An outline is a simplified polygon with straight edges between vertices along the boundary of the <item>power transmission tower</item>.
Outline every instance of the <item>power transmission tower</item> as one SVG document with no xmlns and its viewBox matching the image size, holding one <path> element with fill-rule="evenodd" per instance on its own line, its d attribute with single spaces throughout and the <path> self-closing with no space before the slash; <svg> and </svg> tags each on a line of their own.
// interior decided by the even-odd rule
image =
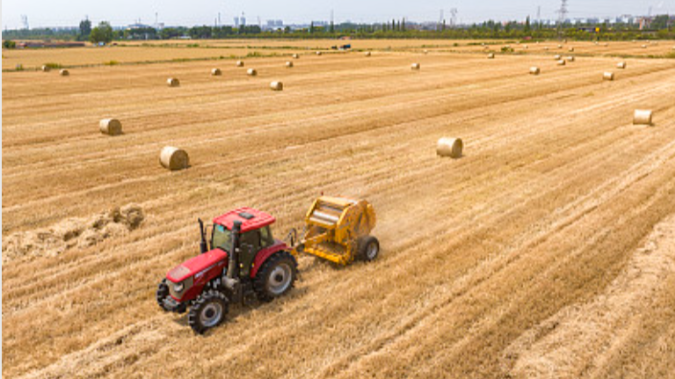
<svg viewBox="0 0 675 379">
<path fill-rule="evenodd" d="M 21 15 L 22 22 L 24 26 L 24 29 L 30 29 L 28 21 L 28 19 L 27 15 Z"/>
<path fill-rule="evenodd" d="M 560 39 L 562 35 L 562 33 L 563 25 L 566 19 L 568 13 L 567 4 L 568 0 L 561 0 L 561 6 L 559 10 L 558 11 L 559 15 L 558 26 L 558 38 Z"/>
<path fill-rule="evenodd" d="M 457 8 L 453 8 L 450 10 L 451 16 L 451 27 L 455 27 L 457 24 L 457 16 L 458 12 Z"/>
<path fill-rule="evenodd" d="M 541 6 L 538 6 L 537 13 L 537 21 L 536 21 L 538 25 L 541 21 Z"/>
</svg>

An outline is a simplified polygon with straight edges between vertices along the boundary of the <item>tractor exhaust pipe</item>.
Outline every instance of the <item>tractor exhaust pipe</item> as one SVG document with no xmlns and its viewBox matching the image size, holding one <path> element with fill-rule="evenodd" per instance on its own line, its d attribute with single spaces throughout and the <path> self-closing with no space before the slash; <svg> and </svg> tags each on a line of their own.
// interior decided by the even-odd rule
<svg viewBox="0 0 675 379">
<path fill-rule="evenodd" d="M 200 244 L 200 250 L 201 254 L 207 253 L 208 249 L 205 235 L 205 231 L 203 221 L 199 218 L 198 217 L 198 221 L 200 228 L 201 239 Z"/>
<path fill-rule="evenodd" d="M 239 279 L 239 243 L 241 228 L 241 221 L 234 221 L 232 231 L 232 238 L 231 236 L 232 244 L 231 251 L 229 255 L 227 274 L 227 278 L 232 279 Z"/>
</svg>

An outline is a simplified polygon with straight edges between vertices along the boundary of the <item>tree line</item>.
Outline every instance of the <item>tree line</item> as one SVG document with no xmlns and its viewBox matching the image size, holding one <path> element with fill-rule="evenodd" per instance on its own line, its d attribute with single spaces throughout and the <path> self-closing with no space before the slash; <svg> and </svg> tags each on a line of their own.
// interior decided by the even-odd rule
<svg viewBox="0 0 675 379">
<path fill-rule="evenodd" d="M 288 27 L 271 30 L 263 30 L 257 25 L 249 25 L 236 27 L 222 26 L 167 27 L 160 29 L 145 27 L 114 30 L 109 22 L 102 22 L 93 28 L 90 19 L 82 20 L 77 29 L 61 30 L 54 30 L 47 28 L 15 30 L 8 30 L 3 33 L 3 39 L 52 39 L 89 41 L 93 43 L 109 43 L 116 40 L 165 40 L 179 38 L 201 39 L 252 38 L 336 38 L 345 35 L 362 38 L 492 39 L 548 39 L 563 38 L 585 40 L 675 39 L 674 21 L 667 15 L 659 15 L 652 20 L 649 30 L 640 30 L 636 24 L 621 23 L 611 24 L 572 24 L 568 23 L 558 26 L 532 22 L 529 17 L 523 22 L 512 21 L 504 23 L 491 20 L 470 26 L 450 27 L 444 22 L 429 26 L 412 25 L 404 19 L 381 23 L 366 24 L 348 23 L 323 25 L 317 26 L 313 22 L 306 28 L 292 30 Z"/>
</svg>

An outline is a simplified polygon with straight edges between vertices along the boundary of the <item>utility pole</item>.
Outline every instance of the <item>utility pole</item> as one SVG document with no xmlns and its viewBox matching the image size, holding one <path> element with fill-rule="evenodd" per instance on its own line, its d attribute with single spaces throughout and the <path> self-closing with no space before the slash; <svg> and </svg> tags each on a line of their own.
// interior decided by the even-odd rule
<svg viewBox="0 0 675 379">
<path fill-rule="evenodd" d="M 440 13 L 440 15 L 438 23 L 437 30 L 441 30 L 442 25 L 444 17 L 444 12 L 441 8 Z"/>
<path fill-rule="evenodd" d="M 451 27 L 453 27 L 453 28 L 457 26 L 457 16 L 458 12 L 457 8 L 453 8 L 450 10 L 451 16 Z"/>
<path fill-rule="evenodd" d="M 541 22 L 541 6 L 538 6 L 537 13 L 537 24 L 540 24 Z"/>
</svg>

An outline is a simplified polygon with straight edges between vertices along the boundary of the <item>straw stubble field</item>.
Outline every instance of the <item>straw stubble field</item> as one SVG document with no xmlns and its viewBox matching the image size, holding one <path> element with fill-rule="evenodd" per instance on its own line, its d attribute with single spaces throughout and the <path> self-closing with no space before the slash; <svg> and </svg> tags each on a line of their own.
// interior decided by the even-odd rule
<svg viewBox="0 0 675 379">
<path fill-rule="evenodd" d="M 559 68 L 549 55 L 498 56 L 488 61 L 484 54 L 420 53 L 418 45 L 406 51 L 347 54 L 303 55 L 290 70 L 283 65 L 287 57 L 249 59 L 241 69 L 230 60 L 73 69 L 69 78 L 42 72 L 3 72 L 3 376 L 25 378 L 92 377 L 211 377 L 242 375 L 261 378 L 446 377 L 670 377 L 675 370 L 675 114 L 675 60 L 631 59 L 613 82 L 602 81 L 602 72 L 614 69 L 618 59 L 586 56 Z M 155 286 L 168 269 L 198 252 L 196 217 L 210 218 L 242 204 L 267 210 L 279 218 L 273 230 L 280 239 L 290 227 L 299 227 L 306 208 L 320 192 L 369 199 L 377 209 L 382 254 L 376 262 L 340 268 L 306 257 L 299 259 L 302 278 L 290 295 L 268 304 L 232 308 L 228 322 L 204 336 L 194 336 L 184 317 L 160 312 L 154 299 Z M 94 220 L 113 207 L 127 209 L 133 203 L 145 217 L 139 226 L 115 229 L 90 243 L 67 244 L 57 251 L 37 250 L 23 255 L 11 251 L 9 242 L 33 230 L 59 229 L 74 219 Z M 173 173 L 161 168 L 157 158 L 163 145 L 179 146 L 190 153 L 191 168 Z M 465 146 L 462 159 L 436 158 L 435 141 L 444 136 L 463 138 Z M 112 138 L 98 133 L 98 120 L 111 117 L 123 122 L 124 134 Z M 633 126 L 633 109 L 653 109 L 655 126 Z M 269 90 L 271 80 L 283 80 L 283 92 Z M 179 77 L 181 87 L 167 88 L 167 77 Z M 541 67 L 540 76 L 527 75 L 531 66 Z M 259 76 L 247 78 L 245 70 L 256 67 Z M 215 65 L 222 69 L 222 76 L 209 76 Z M 421 71 L 410 71 L 411 62 L 421 62 Z"/>
</svg>

